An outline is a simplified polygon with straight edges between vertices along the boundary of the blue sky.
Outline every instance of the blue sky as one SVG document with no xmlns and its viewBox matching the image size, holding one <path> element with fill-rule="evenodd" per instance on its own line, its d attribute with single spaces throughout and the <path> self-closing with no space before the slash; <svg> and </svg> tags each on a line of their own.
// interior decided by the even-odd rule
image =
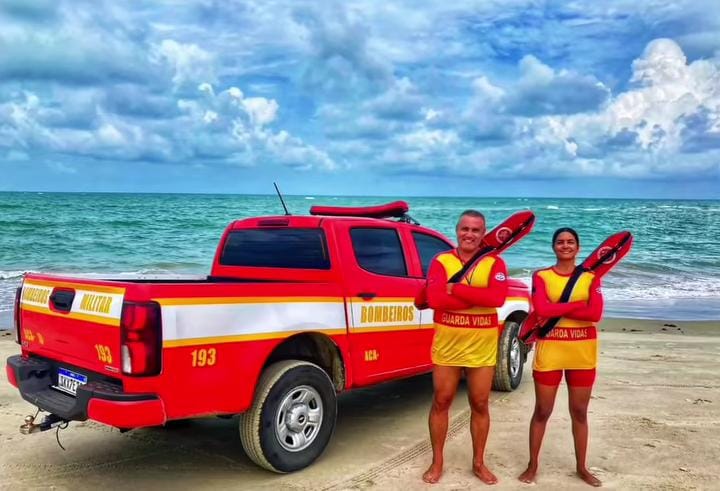
<svg viewBox="0 0 720 491">
<path fill-rule="evenodd" d="M 289 194 L 659 197 L 674 198 L 720 198 L 720 2 L 643 0 L 573 1 L 411 1 L 365 2 L 189 0 L 113 2 L 93 0 L 4 0 L 0 2 L 0 190 L 271 193 L 274 180 Z"/>
</svg>

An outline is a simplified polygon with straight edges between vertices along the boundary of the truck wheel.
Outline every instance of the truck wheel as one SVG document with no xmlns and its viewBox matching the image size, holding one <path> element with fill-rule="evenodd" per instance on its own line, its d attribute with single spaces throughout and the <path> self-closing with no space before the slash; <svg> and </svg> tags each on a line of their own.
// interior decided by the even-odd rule
<svg viewBox="0 0 720 491">
<path fill-rule="evenodd" d="M 499 341 L 496 369 L 493 384 L 493 389 L 507 392 L 512 391 L 517 388 L 521 381 L 523 372 L 524 357 L 519 338 L 518 340 L 520 324 L 514 321 L 506 321 L 501 335 Z"/>
<path fill-rule="evenodd" d="M 240 415 L 239 428 L 243 447 L 250 459 L 263 468 L 280 473 L 292 472 L 310 465 L 325 449 L 335 428 L 337 410 L 335 389 L 327 373 L 315 364 L 298 360 L 287 360 L 272 364 L 261 374 L 252 408 Z"/>
</svg>

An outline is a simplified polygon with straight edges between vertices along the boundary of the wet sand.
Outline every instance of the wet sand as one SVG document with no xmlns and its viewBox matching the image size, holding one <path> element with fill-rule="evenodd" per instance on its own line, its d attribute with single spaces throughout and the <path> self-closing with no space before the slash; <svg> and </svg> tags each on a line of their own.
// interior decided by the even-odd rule
<svg viewBox="0 0 720 491">
<path fill-rule="evenodd" d="M 422 484 L 421 474 L 430 462 L 426 418 L 431 396 L 431 377 L 422 376 L 345 394 L 340 397 L 337 432 L 325 453 L 312 467 L 291 475 L 276 475 L 257 469 L 244 454 L 238 438 L 237 419 L 202 418 L 169 428 L 150 428 L 126 433 L 90 422 L 73 423 L 59 435 L 66 452 L 58 448 L 54 431 L 26 437 L 17 432 L 24 416 L 34 411 L 7 382 L 4 369 L 0 373 L 0 489 L 159 489 L 364 489 L 393 490 L 428 489 L 447 490 L 485 487 L 472 474 L 467 404 L 462 389 L 453 405 L 449 439 L 446 448 L 446 471 L 439 485 Z M 716 489 L 720 468 L 720 362 L 720 322 L 609 320 L 602 323 L 600 370 L 590 409 L 591 438 L 588 464 L 610 489 Z M 494 489 L 591 489 L 573 476 L 574 461 L 565 387 L 561 387 L 546 436 L 537 485 L 529 486 L 515 480 L 527 463 L 527 428 L 534 401 L 530 367 L 526 365 L 523 383 L 514 393 L 492 393 L 492 425 L 486 461 L 501 481 Z M 0 333 L 0 359 L 20 351 L 9 333 Z"/>
</svg>

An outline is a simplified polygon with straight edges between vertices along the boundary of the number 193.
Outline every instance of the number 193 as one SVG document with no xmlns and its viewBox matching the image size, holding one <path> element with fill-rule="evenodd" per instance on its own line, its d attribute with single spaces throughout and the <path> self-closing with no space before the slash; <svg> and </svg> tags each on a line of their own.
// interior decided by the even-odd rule
<svg viewBox="0 0 720 491">
<path fill-rule="evenodd" d="M 216 348 L 210 348 L 208 349 L 197 349 L 192 351 L 192 367 L 198 367 L 211 366 L 215 365 L 216 361 Z"/>
</svg>

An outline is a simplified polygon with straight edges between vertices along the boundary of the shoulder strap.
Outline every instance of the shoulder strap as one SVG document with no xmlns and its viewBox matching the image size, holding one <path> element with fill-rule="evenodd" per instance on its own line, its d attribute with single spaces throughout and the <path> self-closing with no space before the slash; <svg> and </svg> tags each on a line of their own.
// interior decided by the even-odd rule
<svg viewBox="0 0 720 491">
<path fill-rule="evenodd" d="M 581 266 L 577 266 L 573 272 L 562 292 L 558 303 L 565 303 L 569 300 L 575 285 L 580 277 L 585 271 Z M 556 317 L 548 320 L 542 325 L 539 326 L 539 338 L 545 338 L 556 325 L 559 321 L 561 317 Z"/>
<path fill-rule="evenodd" d="M 466 263 L 462 267 L 459 271 L 454 274 L 449 278 L 448 283 L 455 283 L 459 282 L 468 271 L 481 260 L 485 257 L 491 253 L 495 251 L 495 248 L 488 246 L 484 246 Z"/>
<path fill-rule="evenodd" d="M 515 218 L 519 217 L 524 221 L 516 226 L 511 233 L 502 236 L 502 239 L 498 241 L 495 245 L 488 245 L 484 244 L 463 267 L 448 280 L 448 283 L 456 283 L 462 279 L 464 275 L 482 259 L 489 254 L 495 252 L 499 253 L 508 248 L 517 241 L 529 233 L 534 225 L 535 217 L 531 212 L 518 212 L 487 234 L 495 236 L 498 229 L 502 228 L 509 231 L 509 228 L 502 226 L 506 223 L 508 223 Z"/>
</svg>

